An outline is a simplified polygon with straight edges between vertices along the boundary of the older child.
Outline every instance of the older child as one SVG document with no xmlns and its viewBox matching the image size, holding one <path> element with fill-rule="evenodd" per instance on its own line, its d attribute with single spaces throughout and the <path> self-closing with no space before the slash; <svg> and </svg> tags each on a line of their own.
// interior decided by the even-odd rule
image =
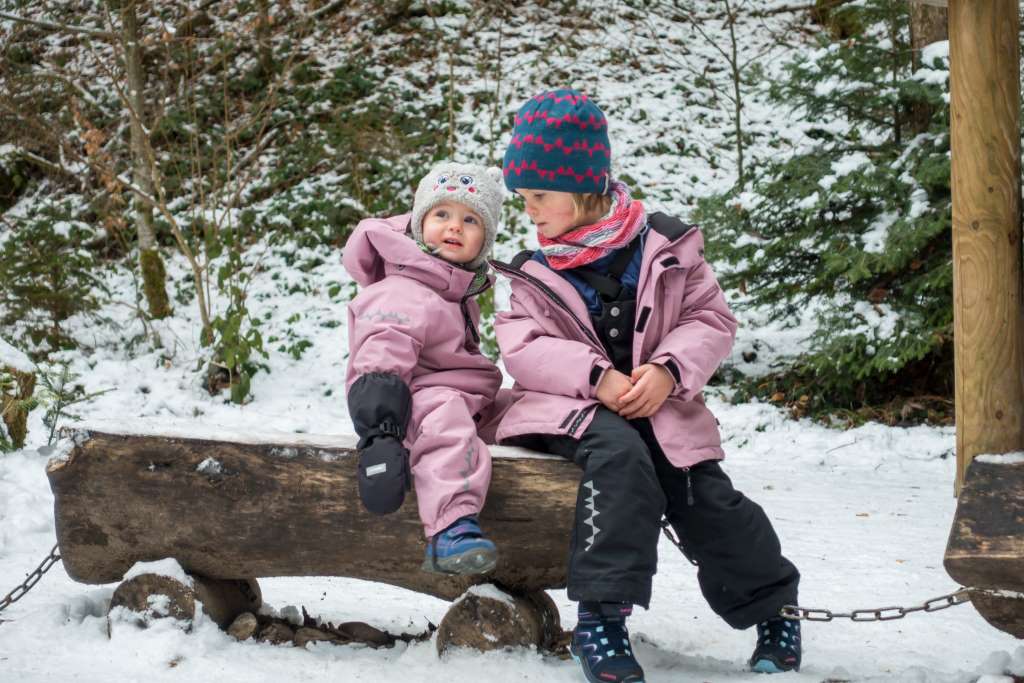
<svg viewBox="0 0 1024 683">
<path fill-rule="evenodd" d="M 504 160 L 505 185 L 524 199 L 526 213 L 536 226 L 541 249 L 520 254 L 511 264 L 492 264 L 512 281 L 511 310 L 499 313 L 495 329 L 506 369 L 515 378 L 514 403 L 501 420 L 497 439 L 566 455 L 582 468 L 568 568 L 568 596 L 579 603 L 571 650 L 590 682 L 643 681 L 643 672 L 632 651 L 624 621 L 636 603 L 648 607 L 662 515 L 666 516 L 698 569 L 699 585 L 711 608 L 735 629 L 757 625 L 757 645 L 749 664 L 754 671 L 773 673 L 800 667 L 799 622 L 778 617 L 781 606 L 796 602 L 799 572 L 782 554 L 777 536 L 761 508 L 734 489 L 718 462 L 724 457 L 716 420 L 703 401 L 701 389 L 731 348 L 737 324 L 704 255 L 701 231 L 663 214 L 648 214 L 624 184 L 610 179 L 611 151 L 604 114 L 586 95 L 571 89 L 540 93 L 521 106 Z"/>
<path fill-rule="evenodd" d="M 347 376 L 348 408 L 359 438 L 359 495 L 369 511 L 383 515 L 398 509 L 411 482 L 415 482 L 419 512 L 428 540 L 423 570 L 454 574 L 481 574 L 494 569 L 497 556 L 494 544 L 484 537 L 475 518 L 483 506 L 491 474 L 490 452 L 478 435 L 475 420 L 492 402 L 502 381 L 499 370 L 478 351 L 479 308 L 474 298 L 492 285 L 485 265 L 496 235 L 503 195 L 500 169 L 442 162 L 420 181 L 411 214 L 362 221 L 347 242 L 342 260 L 347 271 L 363 289 L 348 305 L 349 359 Z"/>
</svg>

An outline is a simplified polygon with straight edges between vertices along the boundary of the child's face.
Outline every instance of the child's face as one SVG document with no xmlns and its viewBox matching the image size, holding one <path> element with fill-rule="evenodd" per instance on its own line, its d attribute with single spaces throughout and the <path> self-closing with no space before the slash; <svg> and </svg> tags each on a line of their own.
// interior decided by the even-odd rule
<svg viewBox="0 0 1024 683">
<path fill-rule="evenodd" d="M 436 255 L 452 263 L 464 264 L 474 260 L 479 254 L 483 244 L 485 235 L 484 223 L 480 215 L 463 204 L 450 201 L 444 201 L 429 210 L 422 220 L 422 233 L 425 244 L 435 251 Z"/>
<path fill-rule="evenodd" d="M 534 223 L 539 232 L 548 239 L 554 239 L 563 235 L 578 226 L 575 207 L 571 193 L 546 190 L 517 189 L 517 193 L 525 199 L 525 210 L 529 217 Z"/>
</svg>

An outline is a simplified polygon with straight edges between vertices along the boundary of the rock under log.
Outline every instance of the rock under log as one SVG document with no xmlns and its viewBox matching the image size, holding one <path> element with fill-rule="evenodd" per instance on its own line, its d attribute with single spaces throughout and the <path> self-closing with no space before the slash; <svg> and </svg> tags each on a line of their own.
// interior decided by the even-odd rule
<svg viewBox="0 0 1024 683">
<path fill-rule="evenodd" d="M 191 575 L 191 583 L 187 584 L 166 575 L 147 573 L 135 576 L 121 583 L 114 591 L 108 613 L 113 613 L 118 608 L 124 608 L 136 614 L 135 623 L 143 627 L 150 619 L 168 617 L 190 622 L 195 618 L 196 603 L 201 604 L 203 612 L 222 628 L 227 629 L 240 614 L 257 611 L 262 603 L 260 587 L 255 580 L 215 579 Z"/>
<path fill-rule="evenodd" d="M 1018 596 L 1024 592 L 1024 462 L 991 462 L 984 456 L 974 460 L 966 473 L 948 543 L 944 563 L 946 570 L 952 578 L 967 587 L 986 590 L 972 591 L 971 599 L 979 613 L 992 625 L 1019 638 L 1024 638 L 1024 600 Z"/>
<path fill-rule="evenodd" d="M 483 651 L 512 647 L 533 647 L 547 650 L 560 636 L 560 622 L 557 608 L 549 596 L 541 590 L 522 596 L 508 594 L 489 584 L 472 588 L 449 609 L 438 628 L 436 644 L 439 655 L 455 647 L 468 647 Z"/>
<path fill-rule="evenodd" d="M 452 600 L 476 583 L 493 581 L 519 594 L 565 586 L 568 543 L 579 476 L 577 467 L 561 458 L 541 456 L 518 449 L 493 447 L 493 477 L 480 523 L 500 549 L 496 571 L 486 577 L 450 577 L 421 572 L 424 537 L 412 491 L 399 512 L 382 518 L 364 510 L 358 498 L 354 440 L 336 439 L 311 445 L 310 441 L 242 443 L 195 438 L 114 434 L 82 431 L 68 457 L 52 461 L 46 470 L 54 493 L 57 536 L 65 569 L 73 579 L 87 583 L 117 582 L 134 563 L 172 557 L 189 573 L 225 579 L 276 576 L 342 576 L 382 582 Z"/>
</svg>

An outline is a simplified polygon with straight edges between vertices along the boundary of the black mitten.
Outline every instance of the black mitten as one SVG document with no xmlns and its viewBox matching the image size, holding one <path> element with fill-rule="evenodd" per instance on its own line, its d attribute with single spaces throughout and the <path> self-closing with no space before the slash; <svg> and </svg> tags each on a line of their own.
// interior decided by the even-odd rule
<svg viewBox="0 0 1024 683">
<path fill-rule="evenodd" d="M 395 511 L 401 506 L 406 491 L 411 488 L 411 474 L 409 466 L 409 453 L 402 443 L 411 412 L 411 394 L 406 384 L 396 375 L 389 373 L 369 373 L 358 378 L 349 390 L 348 405 L 355 429 L 360 438 L 359 444 L 358 485 L 360 498 L 367 509 L 375 514 L 388 514 Z"/>
<path fill-rule="evenodd" d="M 403 447 L 399 440 L 391 436 L 380 435 L 359 452 L 358 488 L 361 501 L 369 512 L 381 515 L 389 514 L 398 510 L 404 499 L 405 492 L 411 487 L 411 475 L 409 471 L 409 451 Z"/>
</svg>

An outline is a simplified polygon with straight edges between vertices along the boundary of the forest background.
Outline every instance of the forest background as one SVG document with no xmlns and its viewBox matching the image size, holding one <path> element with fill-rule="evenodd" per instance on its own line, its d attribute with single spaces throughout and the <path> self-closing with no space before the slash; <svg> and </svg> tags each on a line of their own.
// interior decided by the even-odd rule
<svg viewBox="0 0 1024 683">
<path fill-rule="evenodd" d="M 93 370 L 107 353 L 185 374 L 185 384 L 242 406 L 254 399 L 254 385 L 291 381 L 289 361 L 343 363 L 343 308 L 355 287 L 337 267 L 346 238 L 361 217 L 408 211 L 415 181 L 439 158 L 498 164 L 517 104 L 536 90 L 568 84 L 592 94 L 611 120 L 616 172 L 648 205 L 702 225 L 710 258 L 744 324 L 734 353 L 714 381 L 731 401 L 764 400 L 835 425 L 952 423 L 952 312 L 946 11 L 915 0 L 819 0 L 805 4 L 765 1 L 485 2 L 269 2 L 26 2 L 0 1 L 0 315 L 5 343 L 7 412 L 43 406 L 50 431 L 69 405 L 94 400 L 107 389 Z M 536 242 L 516 200 L 508 202 L 496 254 L 503 259 Z M 498 359 L 490 321 L 507 296 L 503 283 L 483 300 L 485 352 Z M 7 425 L 0 446 L 9 450 L 25 441 Z M 19 366 L 36 378 L 31 392 Z"/>
</svg>

